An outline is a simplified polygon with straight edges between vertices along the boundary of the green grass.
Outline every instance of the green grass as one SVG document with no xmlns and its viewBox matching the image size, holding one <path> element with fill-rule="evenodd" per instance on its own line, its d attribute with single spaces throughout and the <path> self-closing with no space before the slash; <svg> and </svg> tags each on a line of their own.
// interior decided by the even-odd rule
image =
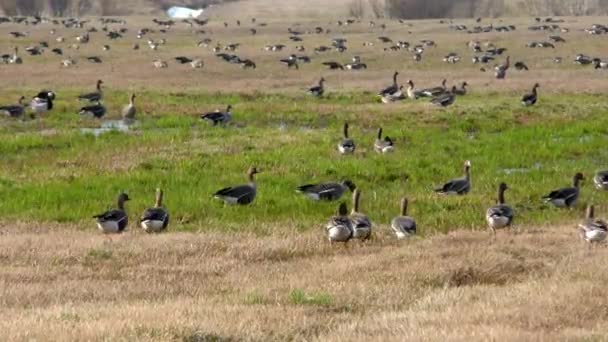
<svg viewBox="0 0 608 342">
<path fill-rule="evenodd" d="M 366 93 L 331 94 L 326 98 L 318 100 L 299 95 L 253 94 L 212 94 L 143 92 L 139 94 L 140 123 L 129 134 L 113 132 L 96 137 L 79 132 L 82 127 L 99 127 L 100 121 L 79 119 L 74 90 L 59 90 L 58 108 L 42 120 L 18 121 L 0 118 L 0 218 L 81 223 L 84 229 L 94 229 L 91 216 L 112 207 L 119 191 L 127 191 L 132 199 L 127 205 L 132 224 L 144 209 L 154 203 L 154 188 L 161 186 L 165 191 L 165 201 L 172 217 L 171 230 L 204 231 L 246 231 L 264 234 L 272 227 L 284 226 L 300 230 L 319 229 L 336 208 L 338 204 L 312 202 L 295 193 L 295 187 L 304 183 L 352 179 L 362 190 L 362 210 L 377 224 L 386 224 L 398 212 L 399 197 L 406 196 L 411 199 L 410 214 L 417 219 L 422 233 L 443 232 L 458 228 L 483 229 L 485 208 L 494 203 L 496 188 L 500 181 L 508 182 L 507 201 L 516 208 L 517 224 L 537 224 L 581 217 L 584 203 L 605 204 L 604 194 L 592 189 L 589 180 L 584 186 L 581 204 L 576 211 L 560 211 L 541 204 L 540 197 L 554 188 L 569 185 L 574 172 L 581 171 L 590 179 L 595 171 L 606 167 L 606 95 L 544 95 L 538 107 L 522 108 L 518 94 L 473 94 L 459 99 L 456 105 L 445 110 L 432 109 L 423 101 L 387 106 L 377 103 L 373 95 Z M 210 197 L 217 189 L 245 182 L 244 172 L 251 164 L 263 169 L 258 176 L 259 194 L 254 204 L 247 207 L 226 206 Z M 473 191 L 466 197 L 439 197 L 432 192 L 433 188 L 452 178 L 461 176 L 463 161 L 472 160 Z M 226 128 L 210 127 L 197 118 L 201 112 L 222 108 L 228 103 L 234 104 L 234 124 Z M 344 121 L 349 121 L 358 149 L 354 156 L 339 156 L 336 150 Z M 377 155 L 371 148 L 379 125 L 396 141 L 397 151 L 390 155 Z M 129 95 L 124 92 L 106 93 L 106 104 L 122 104 Z M 118 119 L 121 105 L 109 106 L 108 119 Z M 18 91 L 3 95 L 2 102 L 8 102 Z"/>
<path fill-rule="evenodd" d="M 293 289 L 289 294 L 289 299 L 292 304 L 297 305 L 305 305 L 326 306 L 330 306 L 333 302 L 333 298 L 330 294 L 322 292 L 316 293 L 308 293 L 300 289 Z"/>
</svg>

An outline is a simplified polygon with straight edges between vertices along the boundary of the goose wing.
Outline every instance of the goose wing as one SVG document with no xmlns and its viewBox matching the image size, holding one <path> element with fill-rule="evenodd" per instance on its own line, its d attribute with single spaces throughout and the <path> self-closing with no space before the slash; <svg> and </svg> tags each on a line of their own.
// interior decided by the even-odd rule
<svg viewBox="0 0 608 342">
<path fill-rule="evenodd" d="M 594 182 L 597 187 L 602 187 L 600 188 L 607 187 L 608 185 L 608 171 L 598 171 L 594 177 Z"/>
<path fill-rule="evenodd" d="M 578 195 L 578 189 L 574 187 L 567 187 L 569 188 L 564 188 L 552 191 L 552 192 L 547 195 L 542 198 L 548 200 L 562 199 L 566 201 L 575 197 Z"/>
<path fill-rule="evenodd" d="M 508 218 L 510 222 L 514 216 L 514 213 L 511 207 L 508 206 L 503 204 L 504 205 L 498 205 L 491 207 L 487 210 L 486 215 L 488 217 L 504 217 Z"/>
<path fill-rule="evenodd" d="M 395 233 L 401 233 L 405 234 L 412 235 L 416 233 L 416 224 L 415 220 L 410 217 L 404 216 L 398 216 L 393 219 L 391 223 L 391 227 Z"/>
<path fill-rule="evenodd" d="M 97 221 L 101 223 L 109 221 L 115 221 L 120 223 L 121 222 L 127 219 L 127 215 L 125 211 L 116 209 L 114 210 L 110 210 L 100 214 L 93 216 L 93 217 L 97 219 Z"/>
<path fill-rule="evenodd" d="M 398 86 L 394 85 L 392 85 L 380 91 L 379 95 L 384 96 L 390 94 L 392 94 L 398 91 L 399 90 Z"/>
<path fill-rule="evenodd" d="M 256 193 L 256 188 L 248 184 L 246 185 L 241 185 L 233 187 L 228 187 L 220 190 L 215 193 L 213 197 L 222 199 L 230 203 L 243 204 L 248 204 L 252 202 L 255 197 Z"/>
<path fill-rule="evenodd" d="M 9 114 L 7 115 L 14 117 L 19 116 L 23 114 L 24 108 L 23 106 L 15 105 L 10 105 L 8 106 L 4 106 L 0 107 L 0 112 L 5 112 Z"/>
<path fill-rule="evenodd" d="M 344 186 L 340 184 L 336 183 L 321 183 L 319 184 L 309 184 L 300 186 L 296 188 L 297 192 L 316 195 L 314 199 L 321 200 L 333 200 L 337 199 L 341 197 L 345 190 Z"/>
<path fill-rule="evenodd" d="M 442 186 L 441 188 L 434 190 L 439 193 L 446 194 L 452 193 L 463 194 L 468 192 L 470 188 L 470 183 L 467 179 L 463 178 L 455 179 L 449 181 Z"/>
<path fill-rule="evenodd" d="M 94 93 L 89 93 L 83 94 L 78 97 L 81 100 L 87 100 L 93 102 L 97 101 L 101 99 L 101 94 L 98 92 L 92 92 Z"/>
<path fill-rule="evenodd" d="M 444 107 L 451 105 L 454 102 L 455 98 L 453 94 L 446 93 L 446 94 L 438 96 L 432 99 L 431 102 L 433 104 Z"/>
<path fill-rule="evenodd" d="M 152 220 L 157 221 L 161 221 L 165 223 L 168 223 L 169 216 L 167 211 L 163 208 L 150 208 L 145 210 L 142 216 L 140 221 Z"/>
</svg>

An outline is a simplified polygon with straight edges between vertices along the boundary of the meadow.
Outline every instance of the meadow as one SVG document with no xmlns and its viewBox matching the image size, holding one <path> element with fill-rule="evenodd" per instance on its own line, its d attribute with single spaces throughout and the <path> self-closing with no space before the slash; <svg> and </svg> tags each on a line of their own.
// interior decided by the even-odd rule
<svg viewBox="0 0 608 342">
<path fill-rule="evenodd" d="M 605 246 L 589 249 L 578 240 L 575 224 L 583 219 L 585 205 L 593 203 L 602 217 L 607 207 L 606 194 L 592 188 L 593 173 L 606 167 L 607 102 L 605 72 L 572 64 L 575 53 L 584 52 L 597 57 L 606 52 L 601 37 L 588 37 L 582 30 L 598 18 L 566 18 L 567 43 L 554 50 L 533 50 L 523 47 L 526 41 L 547 36 L 525 30 L 531 18 L 500 19 L 518 24 L 518 32 L 472 35 L 452 32 L 436 21 L 413 21 L 411 27 L 390 21 L 384 33 L 362 24 L 336 29 L 327 21 L 299 22 L 300 27 L 331 26 L 336 34 L 304 37 L 309 50 L 336 35 L 348 36 L 353 52 L 312 54 L 313 62 L 290 72 L 276 61 L 288 54 L 263 52 L 263 44 L 287 42 L 286 29 L 293 22 L 274 20 L 256 36 L 247 35 L 247 26 L 225 28 L 217 18 L 205 29 L 219 42 L 242 42 L 237 54 L 255 59 L 258 69 L 247 70 L 219 61 L 209 49 L 199 48 L 188 27 L 177 26 L 167 37 L 169 43 L 158 51 L 130 51 L 136 29 L 150 23 L 148 18 L 134 18 L 129 38 L 115 42 L 100 66 L 80 60 L 74 68 L 61 69 L 55 56 L 24 57 L 24 65 L 0 65 L 0 103 L 13 103 L 20 95 L 32 96 L 45 87 L 58 93 L 54 111 L 39 118 L 0 118 L 0 307 L 0 336 L 7 340 L 155 340 L 159 341 L 376 340 L 605 340 L 607 318 Z M 329 246 L 322 229 L 338 204 L 313 202 L 294 192 L 298 184 L 351 179 L 362 192 L 362 209 L 374 222 L 374 239 L 345 248 Z M 393 69 L 422 87 L 467 80 L 471 91 L 445 110 L 433 107 L 425 100 L 409 100 L 384 106 L 375 94 L 389 82 Z M 531 71 L 511 71 L 507 80 L 499 81 L 469 62 L 466 41 L 475 38 L 508 47 L 512 58 L 526 61 Z M 379 35 L 404 36 L 411 42 L 432 36 L 439 43 L 416 65 L 408 53 L 364 48 L 361 43 Z M 97 231 L 92 216 L 113 206 L 121 190 L 133 199 L 126 204 L 131 224 L 126 233 L 108 239 Z M 246 169 L 253 164 L 260 169 L 257 198 L 251 206 L 227 206 L 211 197 L 217 189 L 244 182 Z M 495 203 L 498 183 L 508 183 L 507 201 L 516 210 L 515 227 L 493 239 L 486 230 L 485 209 Z M 155 188 L 162 187 L 172 220 L 166 234 L 145 235 L 137 226 L 138 216 L 153 203 Z M 543 203 L 541 197 L 554 189 L 569 185 L 576 171 L 586 175 L 580 202 L 573 210 L 559 210 Z M 77 95 L 90 90 L 97 79 L 104 79 L 107 117 L 101 120 L 80 118 Z M 403 195 L 410 199 L 409 214 L 417 219 L 419 238 L 397 242 L 388 228 Z M 472 162 L 472 193 L 461 197 L 442 197 L 431 191 L 449 179 L 461 176 L 464 160 Z M 138 121 L 126 131 L 90 132 L 116 119 L 131 93 L 137 93 Z M 20 26 L 0 26 L 0 50 L 48 39 L 49 25 L 31 29 L 31 35 L 19 41 L 3 34 Z M 347 60 L 356 53 L 371 66 L 363 72 L 325 71 L 321 60 Z M 233 121 L 226 127 L 213 127 L 199 119 L 199 114 L 233 104 Z M 395 140 L 396 152 L 384 155 L 374 153 L 373 144 L 378 127 Z M 353 156 L 340 156 L 336 148 L 346 121 L 358 148 Z M 205 68 L 195 71 L 170 61 L 176 55 L 204 56 Z M 541 83 L 539 104 L 523 108 L 519 98 L 537 81 Z M 326 96 L 316 99 L 304 93 L 321 75 L 328 79 Z M 100 34 L 70 55 L 102 54 L 99 42 L 107 40 Z M 446 65 L 440 58 L 452 50 L 467 56 L 457 65 Z M 156 71 L 150 64 L 155 57 L 169 60 L 169 69 Z M 57 30 L 71 40 L 80 31 Z M 561 65 L 550 62 L 556 54 L 565 57 Z"/>
</svg>

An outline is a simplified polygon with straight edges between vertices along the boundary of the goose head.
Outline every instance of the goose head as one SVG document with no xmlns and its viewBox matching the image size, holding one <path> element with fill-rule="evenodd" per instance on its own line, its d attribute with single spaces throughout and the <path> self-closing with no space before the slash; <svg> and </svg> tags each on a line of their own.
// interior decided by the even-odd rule
<svg viewBox="0 0 608 342">
<path fill-rule="evenodd" d="M 574 187 L 578 188 L 580 183 L 580 182 L 584 180 L 584 177 L 582 173 L 579 172 L 575 174 L 573 178 L 573 183 Z"/>
<path fill-rule="evenodd" d="M 226 113 L 230 113 L 232 108 L 232 105 L 229 104 L 228 106 L 227 104 Z"/>
<path fill-rule="evenodd" d="M 23 101 L 25 101 L 25 96 L 21 96 L 19 99 L 18 103 L 19 105 L 23 105 Z"/>
<path fill-rule="evenodd" d="M 469 84 L 465 81 L 464 81 L 461 86 L 462 89 L 465 89 L 468 85 Z"/>
<path fill-rule="evenodd" d="M 97 89 L 100 90 L 101 90 L 101 86 L 103 83 L 103 81 L 102 80 L 98 80 L 96 84 Z"/>
<path fill-rule="evenodd" d="M 410 88 L 414 88 L 414 82 L 412 80 L 408 80 L 407 84 L 408 84 Z"/>
<path fill-rule="evenodd" d="M 117 203 L 119 209 L 124 209 L 124 206 L 125 202 L 129 201 L 130 199 L 128 195 L 125 193 L 123 192 L 119 194 Z"/>
<path fill-rule="evenodd" d="M 260 173 L 260 170 L 255 167 L 256 166 L 252 166 L 248 169 L 247 174 L 249 181 L 253 183 L 254 181 L 254 176 L 259 173 Z"/>
<path fill-rule="evenodd" d="M 346 216 L 348 213 L 348 211 L 346 203 L 342 202 L 339 206 L 337 211 L 337 215 L 340 216 Z"/>
<path fill-rule="evenodd" d="M 342 185 L 347 187 L 350 191 L 355 191 L 357 187 L 356 186 L 351 180 L 345 179 L 347 180 L 342 181 L 341 183 Z"/>
<path fill-rule="evenodd" d="M 464 169 L 467 180 L 470 176 L 470 173 L 471 163 L 468 159 L 464 164 Z"/>
<path fill-rule="evenodd" d="M 441 85 L 442 83 L 442 86 L 445 90 L 447 81 L 446 79 L 443 79 Z"/>
<path fill-rule="evenodd" d="M 320 81 L 319 79 L 319 84 L 323 84 L 326 80 L 325 81 L 324 77 L 321 77 Z"/>
<path fill-rule="evenodd" d="M 160 207 L 162 206 L 163 197 L 163 193 L 162 189 L 158 188 L 156 190 L 156 196 L 155 207 L 159 208 Z"/>
<path fill-rule="evenodd" d="M 130 99 L 131 104 L 133 104 L 135 100 L 136 96 L 135 94 L 131 94 Z"/>
</svg>

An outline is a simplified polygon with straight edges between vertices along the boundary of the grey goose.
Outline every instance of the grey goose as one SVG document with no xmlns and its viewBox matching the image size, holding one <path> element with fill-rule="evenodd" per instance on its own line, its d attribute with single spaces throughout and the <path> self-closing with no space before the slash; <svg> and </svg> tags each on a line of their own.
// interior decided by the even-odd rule
<svg viewBox="0 0 608 342">
<path fill-rule="evenodd" d="M 442 107 L 446 107 L 452 105 L 455 101 L 456 95 L 450 91 L 441 94 L 435 97 L 431 100 L 431 103 L 437 106 Z"/>
<path fill-rule="evenodd" d="M 585 221 L 578 225 L 579 229 L 579 234 L 582 239 L 587 242 L 592 243 L 599 243 L 605 240 L 608 235 L 608 224 L 603 220 L 594 218 L 594 206 L 590 204 L 587 208 Z"/>
<path fill-rule="evenodd" d="M 163 198 L 163 192 L 159 187 L 156 191 L 156 196 L 155 205 L 153 208 L 149 208 L 145 210 L 140 220 L 140 225 L 145 232 L 152 233 L 157 233 L 162 231 L 166 229 L 168 225 L 169 221 L 169 215 L 168 211 L 164 208 L 162 204 Z"/>
<path fill-rule="evenodd" d="M 602 190 L 608 190 L 608 170 L 603 170 L 605 171 L 598 171 L 594 176 L 593 181 L 596 188 Z"/>
<path fill-rule="evenodd" d="M 383 95 L 379 95 L 381 99 L 381 102 L 386 104 L 395 102 L 400 101 L 406 98 L 405 94 L 403 92 L 403 86 L 401 85 L 396 92 L 392 93 L 388 93 Z"/>
<path fill-rule="evenodd" d="M 338 151 L 342 154 L 351 154 L 355 152 L 356 146 L 354 140 L 350 138 L 349 137 L 348 131 L 349 127 L 348 123 L 344 123 L 343 129 L 343 133 L 344 137 L 343 138 L 338 145 Z"/>
<path fill-rule="evenodd" d="M 101 100 L 102 100 L 103 96 L 102 86 L 103 82 L 102 80 L 98 80 L 96 84 L 96 91 L 94 92 L 79 95 L 78 98 L 81 100 L 83 100 L 91 102 L 97 102 Z"/>
<path fill-rule="evenodd" d="M 374 143 L 374 149 L 376 152 L 384 154 L 385 153 L 393 152 L 394 150 L 394 144 L 391 138 L 387 136 L 386 135 L 383 139 L 382 136 L 382 131 L 383 133 L 382 127 L 378 129 L 377 137 Z"/>
<path fill-rule="evenodd" d="M 514 213 L 511 207 L 505 204 L 504 193 L 508 188 L 505 182 L 500 183 L 498 190 L 498 203 L 495 205 L 487 209 L 486 214 L 486 220 L 491 231 L 496 235 L 496 229 L 500 229 L 502 228 L 509 227 L 513 221 Z"/>
<path fill-rule="evenodd" d="M 598 58 L 594 58 L 594 68 L 597 69 L 608 69 L 608 62 L 602 60 Z"/>
<path fill-rule="evenodd" d="M 339 183 L 328 183 L 308 184 L 296 187 L 296 192 L 303 194 L 310 199 L 317 201 L 323 200 L 326 201 L 332 201 L 340 199 L 347 190 L 354 191 L 356 190 L 356 186 L 351 180 L 345 180 Z"/>
<path fill-rule="evenodd" d="M 225 188 L 218 191 L 214 194 L 214 198 L 219 199 L 223 201 L 228 204 L 232 204 L 247 205 L 253 202 L 255 198 L 257 193 L 257 189 L 254 177 L 259 171 L 257 168 L 252 166 L 247 170 L 248 183 L 246 184 L 230 187 Z"/>
<path fill-rule="evenodd" d="M 325 80 L 322 76 L 320 80 L 319 79 L 318 85 L 310 88 L 309 89 L 307 93 L 316 97 L 321 97 L 324 93 L 324 84 Z"/>
<path fill-rule="evenodd" d="M 48 91 L 42 91 L 32 99 L 30 103 L 30 107 L 32 111 L 36 114 L 43 114 L 48 112 L 53 109 L 53 101 L 55 98 L 55 93 Z"/>
<path fill-rule="evenodd" d="M 336 214 L 330 218 L 325 227 L 326 232 L 328 239 L 330 243 L 339 242 L 347 243 L 353 236 L 354 231 L 353 230 L 352 222 L 348 216 L 348 211 L 347 207 L 345 203 L 341 203 Z"/>
<path fill-rule="evenodd" d="M 460 88 L 456 88 L 456 86 L 455 85 L 452 89 L 452 93 L 456 95 L 463 96 L 467 94 L 467 89 L 465 88 L 469 85 L 468 84 L 465 80 L 465 82 L 462 82 Z"/>
<path fill-rule="evenodd" d="M 364 215 L 359 211 L 359 207 L 360 197 L 361 193 L 359 189 L 355 189 L 353 193 L 353 207 L 351 212 L 350 219 L 352 225 L 353 231 L 353 238 L 362 240 L 366 240 L 371 237 L 372 229 L 372 224 L 368 216 Z"/>
<path fill-rule="evenodd" d="M 388 94 L 392 94 L 398 91 L 399 91 L 399 86 L 397 82 L 397 78 L 399 74 L 398 70 L 397 72 L 396 70 L 393 75 L 393 81 L 392 85 L 389 86 L 380 91 L 378 95 L 383 96 Z"/>
<path fill-rule="evenodd" d="M 504 64 L 498 65 L 495 68 L 495 78 L 498 79 L 504 79 L 506 76 L 507 70 L 509 69 L 510 65 L 510 56 L 507 56 Z"/>
<path fill-rule="evenodd" d="M 232 113 L 231 112 L 232 106 L 228 105 L 225 111 L 220 111 L 219 109 L 214 112 L 209 112 L 201 115 L 201 119 L 206 121 L 214 125 L 214 126 L 220 124 L 224 125 L 230 121 L 232 117 Z"/>
<path fill-rule="evenodd" d="M 341 64 L 334 61 L 329 61 L 327 62 L 323 62 L 322 65 L 326 66 L 331 70 L 344 70 L 344 66 Z"/>
<path fill-rule="evenodd" d="M 408 200 L 406 197 L 402 198 L 400 203 L 401 207 L 400 215 L 392 219 L 391 224 L 391 228 L 395 234 L 398 239 L 405 239 L 410 237 L 416 234 L 417 228 L 416 222 L 414 218 L 407 216 Z"/>
<path fill-rule="evenodd" d="M 25 97 L 21 96 L 18 102 L 18 104 L 14 105 L 0 106 L 0 113 L 3 113 L 8 116 L 13 117 L 20 117 L 24 114 L 25 110 L 25 106 L 24 103 Z"/>
<path fill-rule="evenodd" d="M 435 192 L 448 195 L 452 194 L 465 195 L 470 191 L 471 187 L 471 182 L 470 171 L 471 163 L 467 160 L 464 164 L 464 177 L 450 180 L 446 183 L 440 188 L 435 189 Z"/>
<path fill-rule="evenodd" d="M 133 120 L 134 119 L 137 112 L 135 105 L 135 100 L 136 96 L 135 94 L 131 94 L 129 104 L 128 104 L 124 107 L 122 111 L 122 115 L 123 119 Z"/>
<path fill-rule="evenodd" d="M 297 56 L 293 55 L 291 55 L 291 56 L 285 59 L 281 59 L 280 62 L 284 64 L 289 68 L 287 69 L 295 68 L 297 71 L 299 68 L 298 60 Z"/>
<path fill-rule="evenodd" d="M 441 86 L 430 88 L 423 89 L 417 92 L 416 91 L 417 97 L 433 97 L 438 96 L 447 92 L 447 88 L 446 86 L 447 80 L 443 78 L 441 85 Z"/>
<path fill-rule="evenodd" d="M 575 205 L 579 196 L 580 192 L 580 182 L 585 179 L 582 173 L 576 173 L 573 178 L 573 183 L 572 187 L 568 187 L 555 190 L 551 192 L 547 195 L 543 197 L 544 200 L 551 203 L 555 206 L 559 208 L 569 208 Z"/>
<path fill-rule="evenodd" d="M 527 93 L 523 95 L 521 102 L 524 106 L 532 106 L 532 105 L 536 104 L 538 96 L 537 92 L 537 88 L 541 87 L 540 86 L 537 82 L 533 87 L 531 93 Z"/>
<path fill-rule="evenodd" d="M 529 69 L 527 65 L 523 62 L 521 61 L 517 61 L 519 62 L 514 63 L 514 66 L 516 70 L 520 70 L 521 71 L 523 70 L 528 71 Z"/>
<path fill-rule="evenodd" d="M 124 231 L 128 224 L 128 217 L 124 206 L 125 202 L 131 200 L 126 193 L 122 193 L 118 196 L 117 205 L 117 209 L 113 209 L 92 217 L 96 219 L 98 229 L 105 233 L 119 233 Z"/>
<path fill-rule="evenodd" d="M 101 118 L 106 115 L 106 110 L 105 106 L 98 101 L 96 104 L 91 105 L 82 107 L 79 112 L 80 115 L 85 116 L 97 118 Z"/>
</svg>

